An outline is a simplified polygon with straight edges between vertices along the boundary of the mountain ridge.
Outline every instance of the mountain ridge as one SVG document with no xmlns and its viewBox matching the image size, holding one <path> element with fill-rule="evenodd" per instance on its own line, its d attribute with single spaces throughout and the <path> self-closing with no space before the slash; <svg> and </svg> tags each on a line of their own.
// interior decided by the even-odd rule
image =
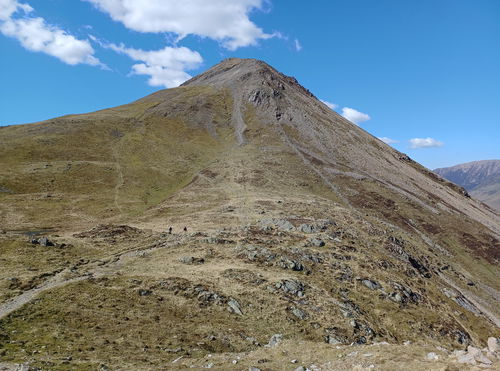
<svg viewBox="0 0 500 371">
<path fill-rule="evenodd" d="M 483 160 L 464 163 L 449 167 L 434 169 L 435 172 L 445 178 L 467 189 L 473 196 L 489 205 L 498 212 L 500 209 L 500 160 Z"/>
<path fill-rule="evenodd" d="M 165 359 L 198 366 L 209 355 L 264 351 L 269 338 L 280 333 L 299 350 L 301 342 L 336 344 L 417 341 L 452 348 L 484 345 L 487 336 L 498 336 L 500 288 L 498 281 L 500 217 L 460 187 L 444 179 L 374 137 L 325 106 L 296 81 L 258 60 L 228 59 L 175 89 L 161 90 L 129 104 L 87 114 L 69 116 L 0 130 L 0 219 L 3 230 L 1 258 L 6 268 L 0 275 L 0 347 L 8 346 L 8 361 L 25 361 L 52 327 L 60 331 L 34 359 L 59 363 L 62 346 L 90 370 L 100 363 L 116 365 L 124 369 L 161 368 Z M 45 235 L 56 247 L 47 246 L 22 236 L 27 233 Z"/>
</svg>

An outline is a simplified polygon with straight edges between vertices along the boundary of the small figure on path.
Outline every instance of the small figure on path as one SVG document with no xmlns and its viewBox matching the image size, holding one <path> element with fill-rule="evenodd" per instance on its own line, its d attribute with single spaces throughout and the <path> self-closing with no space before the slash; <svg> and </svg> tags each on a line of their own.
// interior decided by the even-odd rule
<svg viewBox="0 0 500 371">
<path fill-rule="evenodd" d="M 170 234 L 172 234 L 172 227 L 169 227 L 168 232 Z"/>
<path fill-rule="evenodd" d="M 187 232 L 187 227 L 184 227 L 183 231 L 184 229 L 184 232 Z"/>
</svg>

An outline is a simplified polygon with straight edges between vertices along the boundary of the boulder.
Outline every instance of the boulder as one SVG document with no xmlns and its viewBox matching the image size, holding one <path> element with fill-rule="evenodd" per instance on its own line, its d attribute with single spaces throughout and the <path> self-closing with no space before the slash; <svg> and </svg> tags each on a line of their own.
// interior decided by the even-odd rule
<svg viewBox="0 0 500 371">
<path fill-rule="evenodd" d="M 283 335 L 281 334 L 274 334 L 270 339 L 270 340 L 267 346 L 270 347 L 274 347 L 278 345 L 283 339 Z"/>
<path fill-rule="evenodd" d="M 292 307 L 291 312 L 294 316 L 301 320 L 304 320 L 308 318 L 308 314 L 302 310 L 298 308 L 294 307 Z"/>
<path fill-rule="evenodd" d="M 325 246 L 325 242 L 322 240 L 318 238 L 313 238 L 309 240 L 308 239 L 307 246 L 312 247 L 321 247 Z"/>
<path fill-rule="evenodd" d="M 380 289 L 381 287 L 381 286 L 378 282 L 371 280 L 367 279 L 363 279 L 362 282 L 363 285 L 372 290 Z"/>
<path fill-rule="evenodd" d="M 304 284 L 299 281 L 295 280 L 284 280 L 282 281 L 275 284 L 275 285 L 277 289 L 280 289 L 287 294 L 289 294 L 300 297 L 303 297 L 305 288 Z"/>
<path fill-rule="evenodd" d="M 240 306 L 239 302 L 235 299 L 233 298 L 229 298 L 228 303 L 229 310 L 236 314 L 241 315 L 243 315 L 243 313 L 240 307 Z"/>
<path fill-rule="evenodd" d="M 489 351 L 493 353 L 498 352 L 500 351 L 500 342 L 498 338 L 494 337 L 489 337 L 487 341 L 487 343 Z"/>
<path fill-rule="evenodd" d="M 477 362 L 488 365 L 492 364 L 492 361 L 488 358 L 481 352 L 477 353 L 474 358 Z"/>
<path fill-rule="evenodd" d="M 203 264 L 205 262 L 203 258 L 198 258 L 190 256 L 184 256 L 179 259 L 180 262 L 184 264 L 193 265 Z"/>
<path fill-rule="evenodd" d="M 138 291 L 138 295 L 143 296 L 148 296 L 152 294 L 152 291 L 147 289 L 139 289 Z"/>
<path fill-rule="evenodd" d="M 427 359 L 432 361 L 440 359 L 439 358 L 439 356 L 434 352 L 429 352 L 426 357 Z"/>
<path fill-rule="evenodd" d="M 475 365 L 476 363 L 476 362 L 473 355 L 465 352 L 457 354 L 456 353 L 457 362 L 459 363 Z"/>
<path fill-rule="evenodd" d="M 325 338 L 325 342 L 328 344 L 333 345 L 342 344 L 343 342 L 336 337 L 332 335 L 327 335 Z"/>
<path fill-rule="evenodd" d="M 287 269 L 295 271 L 303 271 L 305 268 L 303 264 L 297 261 L 284 257 L 283 256 L 277 264 L 277 266 L 278 266 L 284 269 Z"/>
<path fill-rule="evenodd" d="M 54 243 L 51 241 L 46 237 L 42 237 L 37 239 L 32 239 L 31 242 L 33 244 L 37 244 L 46 247 L 50 246 L 54 246 Z"/>
<path fill-rule="evenodd" d="M 310 234 L 315 232 L 316 230 L 314 226 L 309 224 L 301 224 L 298 228 L 299 231 L 305 233 Z"/>
</svg>

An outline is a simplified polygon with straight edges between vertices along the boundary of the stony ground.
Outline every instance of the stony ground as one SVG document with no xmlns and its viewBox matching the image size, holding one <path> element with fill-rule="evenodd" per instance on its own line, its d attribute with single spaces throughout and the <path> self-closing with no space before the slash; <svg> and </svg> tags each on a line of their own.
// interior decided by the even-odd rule
<svg viewBox="0 0 500 371">
<path fill-rule="evenodd" d="M 484 348 L 488 336 L 498 336 L 498 330 L 484 319 L 480 310 L 458 291 L 439 280 L 439 273 L 455 269 L 438 261 L 405 260 L 385 251 L 392 246 L 409 250 L 410 243 L 401 235 L 386 235 L 374 225 L 353 229 L 353 221 L 339 216 L 335 220 L 298 217 L 280 218 L 264 214 L 252 224 L 224 229 L 186 230 L 176 225 L 172 233 L 128 226 L 102 225 L 77 233 L 45 233 L 47 237 L 30 237 L 12 232 L 1 234 L 2 262 L 6 268 L 0 275 L 0 356 L 6 370 L 16 364 L 28 364 L 34 369 L 157 369 L 193 368 L 284 370 L 294 370 L 301 366 L 309 370 L 398 369 L 462 369 L 478 367 L 496 368 L 498 360 L 494 353 L 480 353 L 485 356 L 451 353 L 475 345 Z M 372 271 L 381 266 L 384 273 Z"/>
</svg>

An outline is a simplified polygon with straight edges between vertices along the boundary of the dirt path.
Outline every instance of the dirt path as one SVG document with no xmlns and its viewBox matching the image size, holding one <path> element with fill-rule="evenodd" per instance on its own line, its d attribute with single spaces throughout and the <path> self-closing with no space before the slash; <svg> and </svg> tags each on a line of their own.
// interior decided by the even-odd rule
<svg viewBox="0 0 500 371">
<path fill-rule="evenodd" d="M 178 240 L 169 242 L 142 249 L 132 249 L 113 254 L 92 264 L 91 266 L 84 265 L 86 271 L 79 276 L 71 278 L 65 276 L 71 272 L 69 270 L 65 270 L 55 275 L 37 287 L 26 291 L 20 295 L 10 299 L 0 305 L 0 320 L 30 302 L 40 294 L 46 291 L 64 286 L 73 283 L 93 278 L 104 276 L 111 273 L 107 270 L 111 266 L 120 264 L 124 258 L 130 258 L 139 257 L 143 254 L 151 253 L 157 250 L 171 247 L 185 242 L 187 236 L 183 236 Z"/>
<path fill-rule="evenodd" d="M 37 295 L 45 291 L 63 286 L 67 284 L 84 280 L 91 277 L 87 275 L 74 278 L 70 279 L 65 279 L 64 275 L 70 272 L 66 270 L 59 273 L 39 286 L 33 289 L 29 290 L 18 296 L 0 305 L 0 319 L 1 319 L 33 300 Z"/>
</svg>

